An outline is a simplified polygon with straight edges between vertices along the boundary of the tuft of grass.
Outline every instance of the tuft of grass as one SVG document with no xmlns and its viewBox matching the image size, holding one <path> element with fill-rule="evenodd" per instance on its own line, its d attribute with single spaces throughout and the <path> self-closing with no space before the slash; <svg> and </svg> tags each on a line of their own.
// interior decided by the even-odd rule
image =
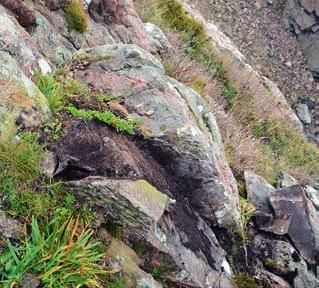
<svg viewBox="0 0 319 288">
<path fill-rule="evenodd" d="M 22 277 L 27 273 L 32 273 L 37 275 L 44 287 L 102 287 L 99 282 L 98 275 L 102 275 L 108 273 L 98 263 L 104 256 L 97 251 L 97 243 L 92 240 L 93 231 L 89 229 L 84 228 L 78 217 L 73 219 L 72 217 L 64 221 L 59 218 L 55 218 L 41 230 L 36 219 L 32 218 L 31 231 L 31 237 L 16 247 L 8 241 L 8 249 L 0 257 L 1 282 L 6 287 L 12 287 L 18 284 Z"/>
<path fill-rule="evenodd" d="M 65 209 L 65 214 L 69 215 L 74 210 L 73 206 L 63 202 L 63 199 L 69 195 L 60 182 L 46 183 L 41 174 L 40 162 L 43 155 L 43 146 L 38 143 L 39 133 L 26 132 L 19 135 L 20 140 L 12 139 L 0 139 L 0 195 L 3 205 L 7 212 L 13 216 L 20 217 L 27 219 L 32 215 L 39 218 L 44 221 L 50 218 L 59 209 Z"/>
<path fill-rule="evenodd" d="M 243 228 L 243 232 L 241 232 L 242 239 L 246 241 L 247 235 L 248 224 L 256 209 L 254 205 L 246 200 L 245 198 L 240 197 L 240 218 Z"/>
<path fill-rule="evenodd" d="M 69 3 L 64 7 L 65 15 L 66 13 L 67 26 L 68 30 L 72 31 L 73 30 L 82 33 L 86 32 L 88 28 L 88 16 L 84 8 L 82 0 L 69 0 Z"/>
<path fill-rule="evenodd" d="M 234 279 L 236 284 L 238 288 L 260 288 L 260 287 L 256 282 L 252 276 L 246 273 L 239 273 L 235 275 Z"/>
<path fill-rule="evenodd" d="M 53 112 L 60 109 L 63 105 L 63 100 L 64 96 L 62 87 L 58 81 L 57 82 L 56 76 L 55 74 L 51 74 L 41 75 L 39 72 L 36 76 L 36 83 L 41 92 L 42 92 L 47 99 L 51 110 Z"/>
<path fill-rule="evenodd" d="M 92 110 L 78 109 L 73 106 L 68 106 L 67 110 L 72 116 L 76 118 L 80 118 L 86 121 L 90 121 L 94 119 L 96 119 L 102 122 L 114 126 L 118 133 L 119 132 L 126 132 L 131 135 L 135 134 L 135 129 L 139 122 L 135 119 L 131 117 L 127 117 L 126 119 L 123 119 L 119 117 L 114 115 L 111 111 L 107 111 L 101 112 Z"/>
</svg>

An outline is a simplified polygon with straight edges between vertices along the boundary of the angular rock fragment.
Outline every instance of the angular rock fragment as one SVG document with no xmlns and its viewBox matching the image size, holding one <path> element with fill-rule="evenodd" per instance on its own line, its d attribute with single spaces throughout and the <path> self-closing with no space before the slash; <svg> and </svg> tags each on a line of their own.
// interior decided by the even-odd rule
<svg viewBox="0 0 319 288">
<path fill-rule="evenodd" d="M 263 210 L 269 213 L 273 212 L 272 211 L 269 201 L 269 197 L 273 194 L 275 193 L 275 188 L 268 183 L 265 179 L 251 171 L 245 171 L 244 175 L 246 183 L 247 197 L 249 201 L 259 207 Z"/>
<path fill-rule="evenodd" d="M 300 252 L 301 254 L 308 262 L 313 263 L 315 262 L 315 257 L 318 252 L 318 248 L 316 244 L 315 233 L 314 228 L 311 224 L 309 216 L 309 202 L 306 198 L 303 189 L 299 186 L 294 186 L 286 188 L 277 191 L 276 193 L 271 195 L 269 199 L 276 216 L 281 216 L 286 215 L 291 217 L 290 224 L 288 229 L 288 233 L 292 240 L 295 246 Z"/>
</svg>

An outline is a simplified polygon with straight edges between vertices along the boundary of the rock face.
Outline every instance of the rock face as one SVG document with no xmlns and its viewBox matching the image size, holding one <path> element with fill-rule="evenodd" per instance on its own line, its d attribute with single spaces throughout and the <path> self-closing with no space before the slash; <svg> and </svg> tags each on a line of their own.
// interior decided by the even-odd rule
<svg viewBox="0 0 319 288">
<path fill-rule="evenodd" d="M 126 39 L 131 39 L 132 43 L 139 44 L 143 48 L 147 50 L 151 50 L 151 46 L 148 39 L 147 35 L 142 22 L 136 12 L 134 8 L 133 2 L 130 0 L 92 0 L 89 6 L 89 12 L 91 16 L 96 22 L 100 22 L 108 25 L 116 32 L 118 32 L 118 35 L 125 35 Z M 125 43 L 125 38 L 120 39 Z"/>
<path fill-rule="evenodd" d="M 290 25 L 299 38 L 299 41 L 308 60 L 308 64 L 310 69 L 315 77 L 319 77 L 319 22 L 319 6 L 318 1 L 312 0 L 305 0 L 301 1 L 293 0 L 288 0 L 286 6 L 284 13 Z"/>
</svg>

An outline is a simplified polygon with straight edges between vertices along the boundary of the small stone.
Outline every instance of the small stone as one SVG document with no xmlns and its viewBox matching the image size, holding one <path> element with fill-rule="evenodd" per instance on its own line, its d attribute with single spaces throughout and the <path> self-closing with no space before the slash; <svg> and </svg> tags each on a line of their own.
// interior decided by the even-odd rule
<svg viewBox="0 0 319 288">
<path fill-rule="evenodd" d="M 108 137 L 103 137 L 103 142 L 106 143 L 110 141 L 110 138 Z"/>
<path fill-rule="evenodd" d="M 40 282 L 34 275 L 30 273 L 26 273 L 21 280 L 21 287 L 24 288 L 36 288 L 40 286 Z"/>
<path fill-rule="evenodd" d="M 287 61 L 286 63 L 285 61 L 285 67 L 286 65 L 289 69 L 290 68 L 294 65 L 293 64 L 291 61 Z"/>
<path fill-rule="evenodd" d="M 21 223 L 14 219 L 10 217 L 0 213 L 0 235 L 1 235 L 7 238 L 11 238 L 16 240 L 20 239 L 23 233 L 23 228 Z"/>
<path fill-rule="evenodd" d="M 277 187 L 278 189 L 290 187 L 299 184 L 297 180 L 287 173 L 283 171 L 280 171 L 278 175 L 277 182 Z"/>
<path fill-rule="evenodd" d="M 310 112 L 308 106 L 305 104 L 301 104 L 301 103 L 296 105 L 296 111 L 299 118 L 304 124 L 311 124 L 312 121 Z"/>
<path fill-rule="evenodd" d="M 57 167 L 58 163 L 57 157 L 55 153 L 51 151 L 46 151 L 41 161 L 41 168 L 43 175 L 44 175 L 49 178 L 51 178 L 53 177 Z"/>
</svg>

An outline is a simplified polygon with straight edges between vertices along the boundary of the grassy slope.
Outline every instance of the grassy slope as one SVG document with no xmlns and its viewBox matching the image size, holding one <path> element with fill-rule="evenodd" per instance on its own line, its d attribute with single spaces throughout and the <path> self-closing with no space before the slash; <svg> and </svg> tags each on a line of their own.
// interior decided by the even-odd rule
<svg viewBox="0 0 319 288">
<path fill-rule="evenodd" d="M 242 179 L 244 169 L 252 169 L 267 179 L 270 183 L 275 183 L 278 172 L 282 170 L 286 171 L 300 180 L 306 180 L 319 177 L 319 150 L 305 139 L 295 128 L 272 113 L 273 107 L 272 103 L 265 103 L 269 96 L 262 93 L 266 91 L 250 91 L 241 86 L 237 80 L 228 73 L 226 60 L 216 54 L 210 43 L 203 27 L 188 14 L 184 12 L 180 3 L 175 0 L 136 0 L 135 3 L 144 21 L 152 22 L 158 25 L 166 32 L 172 31 L 181 34 L 183 41 L 183 49 L 181 58 L 189 57 L 204 69 L 206 73 L 216 80 L 219 93 L 224 99 L 226 103 L 227 116 L 222 118 L 217 115 L 224 140 L 228 160 L 237 178 Z M 205 90 L 199 74 L 193 81 L 190 86 Z M 168 71 L 173 75 L 176 68 L 170 65 Z M 214 98 L 214 94 L 209 95 Z"/>
</svg>

